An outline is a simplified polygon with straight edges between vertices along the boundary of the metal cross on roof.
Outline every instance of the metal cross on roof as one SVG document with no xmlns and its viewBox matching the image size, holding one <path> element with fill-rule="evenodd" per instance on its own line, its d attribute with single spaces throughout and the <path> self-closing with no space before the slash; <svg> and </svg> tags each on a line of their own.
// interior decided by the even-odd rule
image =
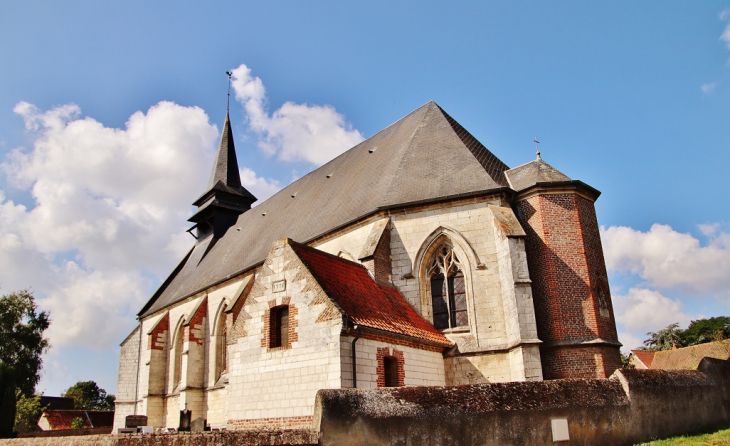
<svg viewBox="0 0 730 446">
<path fill-rule="evenodd" d="M 229 83 L 228 88 L 227 108 L 227 112 L 229 111 L 230 99 L 230 94 L 231 82 L 232 72 L 228 71 L 226 71 L 226 73 L 228 76 Z"/>
<path fill-rule="evenodd" d="M 535 136 L 534 142 L 536 143 L 536 151 L 537 159 L 539 160 L 541 159 L 541 155 L 539 149 L 539 142 Z"/>
</svg>

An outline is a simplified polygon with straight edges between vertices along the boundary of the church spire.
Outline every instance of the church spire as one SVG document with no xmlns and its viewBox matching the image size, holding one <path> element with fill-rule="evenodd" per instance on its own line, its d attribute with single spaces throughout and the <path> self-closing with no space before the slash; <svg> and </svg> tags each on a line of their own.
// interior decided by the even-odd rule
<svg viewBox="0 0 730 446">
<path fill-rule="evenodd" d="M 228 228 L 234 224 L 238 216 L 251 208 L 251 204 L 258 199 L 242 186 L 238 166 L 233 136 L 230 123 L 229 113 L 227 112 L 219 144 L 209 182 L 206 191 L 192 204 L 198 207 L 197 212 L 188 220 L 196 224 L 198 239 L 204 238 L 212 233 L 216 237 L 222 236 Z"/>
<path fill-rule="evenodd" d="M 232 132 L 230 122 L 229 114 L 227 111 L 222 133 L 208 186 L 208 190 L 212 189 L 219 181 L 228 187 L 245 191 L 242 187 L 240 177 Z"/>
</svg>

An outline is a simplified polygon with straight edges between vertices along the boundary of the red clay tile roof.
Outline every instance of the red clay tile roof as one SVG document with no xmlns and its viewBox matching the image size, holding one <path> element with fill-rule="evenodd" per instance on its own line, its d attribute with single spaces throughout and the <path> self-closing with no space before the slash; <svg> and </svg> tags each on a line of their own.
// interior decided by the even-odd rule
<svg viewBox="0 0 730 446">
<path fill-rule="evenodd" d="M 72 429 L 72 423 L 75 418 L 81 418 L 84 422 L 84 428 L 100 427 L 113 426 L 114 411 L 97 411 L 75 410 L 46 410 L 43 414 L 46 418 L 50 426 L 51 430 L 59 430 Z"/>
<path fill-rule="evenodd" d="M 354 324 L 421 339 L 452 347 L 452 342 L 416 312 L 405 300 L 396 289 L 377 283 L 370 275 L 367 269 L 362 265 L 289 240 L 288 243 L 303 262 L 328 296 L 351 320 Z"/>
<path fill-rule="evenodd" d="M 651 364 L 653 360 L 654 356 L 656 352 L 654 351 L 649 351 L 633 350 L 631 351 L 647 368 L 651 368 Z"/>
</svg>

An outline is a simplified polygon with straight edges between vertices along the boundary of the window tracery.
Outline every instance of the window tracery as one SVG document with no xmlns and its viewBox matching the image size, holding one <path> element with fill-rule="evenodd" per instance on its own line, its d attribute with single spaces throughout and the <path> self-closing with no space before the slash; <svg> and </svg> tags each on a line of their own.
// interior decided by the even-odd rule
<svg viewBox="0 0 730 446">
<path fill-rule="evenodd" d="M 468 326 L 468 318 L 465 283 L 463 268 L 450 246 L 444 244 L 436 253 L 427 272 L 430 282 L 433 319 L 434 326 L 440 330 L 459 327 Z"/>
</svg>

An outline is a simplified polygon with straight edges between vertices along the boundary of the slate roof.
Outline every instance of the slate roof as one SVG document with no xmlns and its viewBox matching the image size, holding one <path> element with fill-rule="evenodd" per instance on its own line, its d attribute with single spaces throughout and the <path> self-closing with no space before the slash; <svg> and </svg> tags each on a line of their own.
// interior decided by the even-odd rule
<svg viewBox="0 0 730 446">
<path fill-rule="evenodd" d="M 81 418 L 84 422 L 84 428 L 92 428 L 113 426 L 114 416 L 114 411 L 68 410 L 47 410 L 42 413 L 46 418 L 49 424 L 51 430 L 61 430 L 72 429 L 72 423 L 75 418 Z"/>
<path fill-rule="evenodd" d="M 417 313 L 396 289 L 376 282 L 363 265 L 330 254 L 302 244 L 288 240 L 289 245 L 306 266 L 325 292 L 354 324 L 394 333 L 422 339 L 448 347 L 454 344 Z"/>
<path fill-rule="evenodd" d="M 212 244 L 209 238 L 198 243 L 139 313 L 144 317 L 215 284 L 237 275 L 263 262 L 274 240 L 290 238 L 306 243 L 339 227 L 380 210 L 400 205 L 451 197 L 467 196 L 508 186 L 504 172 L 509 168 L 433 102 L 429 102 L 395 123 L 286 187 L 253 209 L 243 213 L 223 237 Z"/>
<path fill-rule="evenodd" d="M 514 168 L 507 171 L 505 175 L 509 183 L 510 187 L 516 191 L 521 191 L 538 183 L 564 181 L 571 181 L 571 178 L 562 173 L 544 161 L 539 156 L 536 160 Z"/>
<path fill-rule="evenodd" d="M 696 369 L 701 361 L 705 357 L 710 357 L 724 360 L 730 358 L 730 341 L 721 341 L 702 344 L 671 350 L 657 351 L 651 364 L 651 369 L 678 370 L 691 370 Z"/>
</svg>

